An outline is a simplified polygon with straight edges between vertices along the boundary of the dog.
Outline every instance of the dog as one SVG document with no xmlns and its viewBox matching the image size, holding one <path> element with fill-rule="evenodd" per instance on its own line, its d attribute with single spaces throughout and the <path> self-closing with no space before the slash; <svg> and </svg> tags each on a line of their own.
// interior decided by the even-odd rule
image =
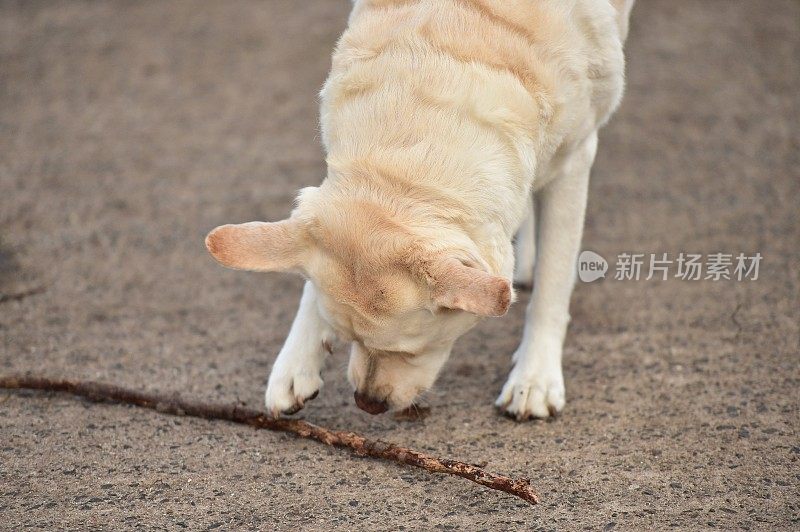
<svg viewBox="0 0 800 532">
<path fill-rule="evenodd" d="M 319 186 L 301 189 L 290 218 L 276 222 L 254 222 L 216 227 L 206 238 L 207 249 L 224 267 L 263 272 L 294 271 L 306 279 L 297 315 L 269 376 L 265 404 L 271 415 L 293 414 L 315 397 L 323 384 L 320 375 L 334 336 L 351 344 L 348 375 L 358 407 L 372 414 L 411 407 L 418 396 L 432 386 L 458 338 L 484 317 L 504 315 L 514 299 L 513 282 L 534 285 L 521 342 L 513 357 L 514 366 L 495 404 L 517 420 L 554 416 L 566 406 L 561 360 L 584 220 L 589 176 L 597 148 L 597 133 L 619 105 L 624 88 L 624 45 L 633 0 L 355 0 L 348 26 L 334 51 L 331 72 L 321 92 L 322 139 L 326 151 L 327 176 Z"/>
</svg>

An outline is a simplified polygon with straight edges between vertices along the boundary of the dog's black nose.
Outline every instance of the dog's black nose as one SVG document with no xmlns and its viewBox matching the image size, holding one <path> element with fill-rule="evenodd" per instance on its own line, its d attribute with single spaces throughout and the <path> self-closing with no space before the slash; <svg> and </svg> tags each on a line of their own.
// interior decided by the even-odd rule
<svg viewBox="0 0 800 532">
<path fill-rule="evenodd" d="M 389 407 L 386 401 L 374 399 L 355 390 L 354 394 L 354 398 L 357 406 L 364 411 L 370 414 L 375 415 L 383 413 L 387 411 Z"/>
</svg>

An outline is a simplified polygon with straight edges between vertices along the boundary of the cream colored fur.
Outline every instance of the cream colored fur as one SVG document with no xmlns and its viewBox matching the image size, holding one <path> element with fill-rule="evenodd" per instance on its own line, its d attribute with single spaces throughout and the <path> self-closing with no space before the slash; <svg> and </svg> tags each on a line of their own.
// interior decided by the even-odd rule
<svg viewBox="0 0 800 532">
<path fill-rule="evenodd" d="M 227 266 L 262 271 L 295 270 L 308 279 L 292 330 L 273 367 L 265 397 L 271 413 L 294 412 L 319 390 L 326 346 L 334 334 L 352 343 L 349 376 L 360 406 L 369 411 L 406 407 L 433 384 L 456 339 L 484 316 L 503 315 L 512 299 L 511 278 L 535 285 L 522 342 L 514 356 L 515 366 L 496 404 L 517 418 L 544 417 L 563 409 L 565 399 L 561 355 L 582 228 L 589 175 L 597 144 L 597 132 L 621 101 L 624 62 L 622 50 L 631 0 L 356 0 L 347 29 L 334 52 L 331 73 L 321 93 L 321 121 L 329 174 L 320 186 L 302 190 L 291 218 L 282 222 L 221 226 L 207 236 L 208 249 Z M 516 274 L 512 237 L 519 227 Z"/>
</svg>

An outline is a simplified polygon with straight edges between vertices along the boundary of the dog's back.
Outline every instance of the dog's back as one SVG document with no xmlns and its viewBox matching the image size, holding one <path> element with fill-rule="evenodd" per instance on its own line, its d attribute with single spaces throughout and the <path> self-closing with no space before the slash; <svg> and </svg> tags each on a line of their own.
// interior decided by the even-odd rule
<svg viewBox="0 0 800 532">
<path fill-rule="evenodd" d="M 570 135 L 581 138 L 605 121 L 620 100 L 623 81 L 623 60 L 615 9 L 609 3 L 595 0 L 452 0 L 438 1 L 359 0 L 334 55 L 332 73 L 322 93 L 322 125 L 330 166 L 342 174 L 382 175 L 390 180 L 432 185 L 445 196 L 449 191 L 472 210 L 477 206 L 509 210 L 495 199 L 508 195 L 525 196 L 536 172 L 537 163 L 544 163 Z M 508 178 L 504 184 L 483 179 L 498 175 L 499 167 Z M 483 212 L 478 217 L 493 220 L 501 212 Z M 483 198 L 491 189 L 493 198 Z"/>
</svg>

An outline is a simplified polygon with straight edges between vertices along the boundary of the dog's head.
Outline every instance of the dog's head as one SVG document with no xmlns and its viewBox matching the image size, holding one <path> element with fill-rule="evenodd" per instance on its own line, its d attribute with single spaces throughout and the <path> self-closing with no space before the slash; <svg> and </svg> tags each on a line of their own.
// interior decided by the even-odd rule
<svg viewBox="0 0 800 532">
<path fill-rule="evenodd" d="M 315 201 L 309 199 L 314 193 L 308 190 L 301 194 L 299 206 L 289 219 L 273 223 L 257 222 L 219 226 L 206 237 L 207 250 L 222 264 L 232 268 L 255 271 L 294 271 L 308 278 L 317 288 L 319 313 L 341 339 L 353 342 L 348 373 L 359 407 L 373 413 L 408 407 L 419 394 L 430 387 L 447 358 L 456 339 L 474 325 L 478 316 L 500 316 L 507 312 L 512 296 L 509 280 L 487 272 L 488 267 L 471 247 L 455 238 L 431 240 L 415 231 L 410 221 L 372 202 L 358 199 Z"/>
</svg>

